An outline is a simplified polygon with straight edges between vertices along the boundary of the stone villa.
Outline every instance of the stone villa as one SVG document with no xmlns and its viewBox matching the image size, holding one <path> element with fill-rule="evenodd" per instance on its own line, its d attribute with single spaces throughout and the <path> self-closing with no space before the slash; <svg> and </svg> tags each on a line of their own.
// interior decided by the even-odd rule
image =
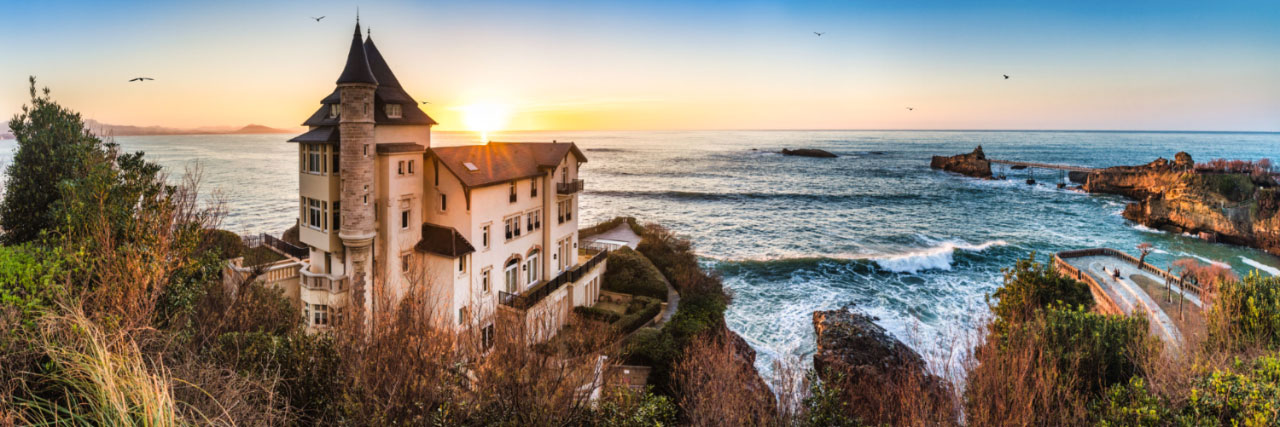
<svg viewBox="0 0 1280 427">
<path fill-rule="evenodd" d="M 491 341 L 495 326 L 517 325 L 537 340 L 548 338 L 569 320 L 573 307 L 594 304 L 599 294 L 605 254 L 579 251 L 577 210 L 583 182 L 578 176 L 579 165 L 588 160 L 573 143 L 488 143 L 484 145 L 433 147 L 430 139 L 435 122 L 402 87 L 370 37 L 363 39 L 357 22 L 344 69 L 336 81 L 336 88 L 320 101 L 322 106 L 304 123 L 310 130 L 288 141 L 299 145 L 299 240 L 307 247 L 292 264 L 298 274 L 276 274 L 284 280 L 268 280 L 300 303 L 311 331 L 326 330 L 357 309 L 385 310 L 406 296 L 427 299 L 434 321 L 461 331 L 476 328 L 485 342 Z"/>
</svg>

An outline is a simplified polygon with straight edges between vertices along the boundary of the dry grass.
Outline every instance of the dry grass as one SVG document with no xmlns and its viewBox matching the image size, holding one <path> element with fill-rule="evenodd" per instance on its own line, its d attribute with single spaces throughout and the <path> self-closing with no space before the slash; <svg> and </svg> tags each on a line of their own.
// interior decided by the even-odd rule
<svg viewBox="0 0 1280 427">
<path fill-rule="evenodd" d="M 722 335 L 694 339 L 684 353 L 685 357 L 676 363 L 673 372 L 673 377 L 680 392 L 677 402 L 681 410 L 683 423 L 696 426 L 743 425 L 764 425 L 775 421 L 777 410 L 772 394 L 765 394 L 768 390 L 757 390 L 753 388 L 765 386 L 759 380 L 753 366 L 740 360 L 735 344 Z"/>
</svg>

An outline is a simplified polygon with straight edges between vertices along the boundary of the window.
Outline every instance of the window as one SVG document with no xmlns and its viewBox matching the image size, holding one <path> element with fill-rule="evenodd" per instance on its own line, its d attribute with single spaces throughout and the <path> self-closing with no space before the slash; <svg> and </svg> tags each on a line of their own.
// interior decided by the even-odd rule
<svg viewBox="0 0 1280 427">
<path fill-rule="evenodd" d="M 458 270 L 459 273 L 466 273 L 467 269 L 469 255 L 463 255 L 459 257 Z"/>
<path fill-rule="evenodd" d="M 481 243 L 483 249 L 488 249 L 490 246 L 489 240 L 490 238 L 490 225 L 483 225 L 481 228 Z"/>
<path fill-rule="evenodd" d="M 535 249 L 528 257 L 526 262 L 527 278 L 527 283 L 535 283 L 541 280 L 540 269 L 540 261 L 539 252 Z"/>
<path fill-rule="evenodd" d="M 516 215 L 505 219 L 506 235 L 507 241 L 521 235 L 521 225 L 520 216 Z"/>
<path fill-rule="evenodd" d="M 322 211 L 321 215 L 323 223 L 321 225 L 322 229 L 328 229 L 327 221 L 329 220 L 328 201 L 322 201 Z"/>
<path fill-rule="evenodd" d="M 408 174 L 412 175 L 414 172 L 414 162 L 413 160 L 409 160 L 407 165 L 408 169 L 407 167 Z"/>
<path fill-rule="evenodd" d="M 468 310 L 466 306 L 459 308 L 458 317 L 458 322 L 461 326 L 467 320 L 468 316 Z"/>
<path fill-rule="evenodd" d="M 333 119 L 338 117 L 340 113 L 340 104 L 330 104 L 329 118 Z"/>
<path fill-rule="evenodd" d="M 407 229 L 409 225 L 409 210 L 404 210 L 406 211 L 402 211 L 401 218 L 401 228 L 403 229 Z"/>
<path fill-rule="evenodd" d="M 538 193 L 538 178 L 534 177 L 536 178 L 531 179 L 531 197 L 537 197 Z"/>
<path fill-rule="evenodd" d="M 442 193 L 441 195 L 440 193 L 440 210 L 442 211 L 446 211 L 447 209 L 447 195 Z"/>
<path fill-rule="evenodd" d="M 541 209 L 536 209 L 526 213 L 527 220 L 526 224 L 529 231 L 532 231 L 541 228 Z"/>
<path fill-rule="evenodd" d="M 519 280 L 519 259 L 511 259 L 506 265 L 504 269 L 505 277 L 505 282 L 506 292 L 510 293 L 514 293 L 518 292 L 519 286 L 518 280 Z"/>
<path fill-rule="evenodd" d="M 509 201 L 511 203 L 515 203 L 518 197 L 517 194 L 517 186 L 515 181 L 510 182 Z"/>
<path fill-rule="evenodd" d="M 572 208 L 572 199 L 557 202 L 558 210 L 558 223 L 563 224 L 563 223 L 572 219 L 571 206 Z"/>
<path fill-rule="evenodd" d="M 340 202 L 334 201 L 332 204 L 332 210 L 331 217 L 332 215 L 331 228 L 333 230 L 340 230 L 340 217 Z"/>
<path fill-rule="evenodd" d="M 494 327 L 491 323 L 490 325 L 486 326 L 481 329 L 481 343 L 483 348 L 487 349 L 493 347 L 494 333 Z"/>
<path fill-rule="evenodd" d="M 313 323 L 314 326 L 329 326 L 329 311 L 327 305 L 318 304 L 312 305 Z"/>
<path fill-rule="evenodd" d="M 534 217 L 531 213 L 526 215 L 527 225 L 527 230 L 531 232 L 534 230 Z"/>
<path fill-rule="evenodd" d="M 321 216 L 322 212 L 321 203 L 319 200 L 307 198 L 306 201 L 308 208 L 307 226 L 316 229 L 322 229 L 322 221 Z"/>
<path fill-rule="evenodd" d="M 400 175 L 404 175 L 405 173 L 405 161 L 399 161 L 398 164 L 398 174 Z"/>
<path fill-rule="evenodd" d="M 386 104 L 386 114 L 388 118 L 402 118 L 402 106 L 398 104 Z"/>
<path fill-rule="evenodd" d="M 332 160 L 330 164 L 331 173 L 336 174 L 340 173 L 340 158 L 339 151 L 336 146 L 331 149 L 331 156 Z"/>
<path fill-rule="evenodd" d="M 317 174 L 323 173 L 322 154 L 321 146 L 317 144 L 306 144 L 307 159 L 306 162 L 306 170 L 308 173 Z"/>
<path fill-rule="evenodd" d="M 487 294 L 489 293 L 491 285 L 491 268 L 484 268 L 481 273 L 481 283 L 482 293 Z"/>
<path fill-rule="evenodd" d="M 409 254 L 402 254 L 401 257 L 402 271 L 407 272 L 410 270 L 410 263 L 411 259 Z"/>
</svg>

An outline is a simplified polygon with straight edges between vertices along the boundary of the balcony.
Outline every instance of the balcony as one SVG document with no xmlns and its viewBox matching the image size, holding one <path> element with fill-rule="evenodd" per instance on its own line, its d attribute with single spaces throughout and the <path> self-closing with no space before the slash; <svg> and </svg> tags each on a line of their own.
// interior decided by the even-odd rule
<svg viewBox="0 0 1280 427">
<path fill-rule="evenodd" d="M 584 188 L 584 181 L 581 179 L 576 179 L 565 182 L 557 183 L 556 187 L 558 195 L 570 195 L 582 191 Z"/>
<path fill-rule="evenodd" d="M 551 280 L 547 280 L 533 288 L 519 294 L 515 294 L 502 291 L 499 292 L 499 302 L 503 305 L 521 310 L 526 310 L 538 304 L 543 299 L 566 284 L 576 282 L 597 265 L 605 260 L 608 255 L 608 251 L 600 251 L 586 261 L 577 265 L 573 269 L 563 272 Z"/>
<path fill-rule="evenodd" d="M 333 293 L 345 292 L 348 288 L 348 279 L 344 276 L 331 276 L 321 273 L 312 273 L 307 270 L 306 265 L 300 270 L 301 276 L 301 285 L 305 288 L 311 290 L 321 290 Z"/>
</svg>

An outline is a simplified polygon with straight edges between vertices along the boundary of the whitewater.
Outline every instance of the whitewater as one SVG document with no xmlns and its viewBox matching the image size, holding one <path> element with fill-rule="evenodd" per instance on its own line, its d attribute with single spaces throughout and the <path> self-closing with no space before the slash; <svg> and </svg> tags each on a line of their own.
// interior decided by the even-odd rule
<svg viewBox="0 0 1280 427">
<path fill-rule="evenodd" d="M 1259 251 L 1204 242 L 1191 237 L 1136 226 L 1120 217 L 1126 199 L 1056 189 L 1057 173 L 1006 170 L 1008 181 L 979 181 L 928 169 L 930 155 L 963 153 L 981 144 L 988 156 L 1010 160 L 1045 161 L 1095 167 L 1144 163 L 1185 150 L 1198 160 L 1214 158 L 1257 159 L 1280 154 L 1279 133 L 827 131 L 640 131 L 632 132 L 530 132 L 491 135 L 497 141 L 575 141 L 590 159 L 580 169 L 587 186 L 580 199 L 583 226 L 621 214 L 660 223 L 694 241 L 705 266 L 721 274 L 734 297 L 725 320 L 758 351 L 757 367 L 767 376 L 776 360 L 806 364 L 815 347 L 810 313 L 851 303 L 879 318 L 881 326 L 934 360 L 944 359 L 957 338 L 973 334 L 989 316 L 986 297 L 1001 284 L 1002 270 L 1035 251 L 1043 262 L 1055 251 L 1106 246 L 1133 252 L 1137 243 L 1150 242 L 1157 249 L 1146 259 L 1161 268 L 1185 256 L 1225 262 L 1242 275 L 1255 270 L 1266 276 L 1280 273 L 1280 260 Z M 203 167 L 205 190 L 221 189 L 229 210 L 223 227 L 240 233 L 279 233 L 293 224 L 298 214 L 298 146 L 284 142 L 293 135 L 116 137 L 126 151 L 142 150 L 176 176 L 195 161 Z M 841 156 L 832 160 L 777 155 L 783 148 L 819 148 Z M 435 132 L 434 145 L 477 143 L 475 134 Z M 15 143 L 0 140 L 0 162 L 8 163 Z M 1041 185 L 1026 186 L 1025 178 L 1035 178 Z"/>
</svg>

